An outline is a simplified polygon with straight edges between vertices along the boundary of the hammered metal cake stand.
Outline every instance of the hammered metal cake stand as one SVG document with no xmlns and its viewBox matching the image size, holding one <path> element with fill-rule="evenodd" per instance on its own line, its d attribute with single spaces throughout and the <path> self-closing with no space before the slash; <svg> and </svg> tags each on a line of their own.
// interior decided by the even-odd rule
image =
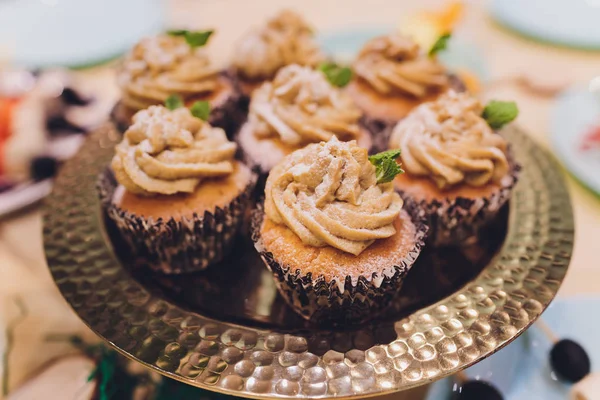
<svg viewBox="0 0 600 400">
<path fill-rule="evenodd" d="M 157 276 L 131 265 L 100 209 L 95 187 L 98 175 L 108 164 L 120 135 L 109 124 L 90 136 L 78 155 L 64 166 L 45 205 L 44 239 L 49 268 L 63 296 L 85 323 L 123 355 L 165 375 L 194 386 L 236 396 L 265 399 L 280 398 L 363 398 L 409 389 L 451 375 L 493 354 L 524 332 L 546 308 L 556 294 L 567 271 L 573 246 L 574 230 L 570 200 L 560 170 L 554 159 L 516 128 L 505 132 L 524 171 L 501 221 L 485 244 L 452 255 L 424 254 L 422 263 L 414 266 L 402 290 L 403 298 L 385 315 L 371 324 L 344 330 L 322 329 L 308 325 L 289 310 L 277 294 L 270 276 L 249 244 L 242 242 L 231 259 L 211 272 L 183 277 Z"/>
</svg>

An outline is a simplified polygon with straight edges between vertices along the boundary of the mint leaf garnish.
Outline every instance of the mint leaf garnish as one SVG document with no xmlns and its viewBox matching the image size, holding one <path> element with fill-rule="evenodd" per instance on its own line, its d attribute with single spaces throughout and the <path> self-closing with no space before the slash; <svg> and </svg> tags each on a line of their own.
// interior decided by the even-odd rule
<svg viewBox="0 0 600 400">
<path fill-rule="evenodd" d="M 342 67 L 334 63 L 323 63 L 317 68 L 324 73 L 328 81 L 333 85 L 340 88 L 346 86 L 350 81 L 352 77 L 352 70 L 347 67 Z"/>
<path fill-rule="evenodd" d="M 165 101 L 165 107 L 169 109 L 169 110 L 173 110 L 184 107 L 184 102 L 181 96 L 177 95 L 170 95 Z"/>
<path fill-rule="evenodd" d="M 446 49 L 449 41 L 451 37 L 451 33 L 446 33 L 438 38 L 431 48 L 428 53 L 429 57 L 433 57 L 434 56 L 439 52 Z"/>
<path fill-rule="evenodd" d="M 183 30 L 171 30 L 166 33 L 172 36 L 183 36 L 188 44 L 193 48 L 205 46 L 211 36 L 215 32 L 212 30 L 195 31 Z"/>
<path fill-rule="evenodd" d="M 390 150 L 373 155 L 369 157 L 369 161 L 376 167 L 376 175 L 378 184 L 390 182 L 396 177 L 396 175 L 404 173 L 404 172 L 396 160 L 400 156 L 401 152 L 398 148 L 397 150 Z"/>
<path fill-rule="evenodd" d="M 191 113 L 194 117 L 196 117 L 205 121 L 207 121 L 210 115 L 210 103 L 207 101 L 197 101 L 195 102 L 194 102 L 190 109 Z"/>
<path fill-rule="evenodd" d="M 491 128 L 496 130 L 501 128 L 505 125 L 514 120 L 518 116 L 519 112 L 518 108 L 515 102 L 508 102 L 492 100 L 485 107 L 483 111 L 482 116 Z"/>
<path fill-rule="evenodd" d="M 189 31 L 185 30 L 168 30 L 167 33 L 168 35 L 175 36 L 185 36 L 185 34 Z"/>
</svg>

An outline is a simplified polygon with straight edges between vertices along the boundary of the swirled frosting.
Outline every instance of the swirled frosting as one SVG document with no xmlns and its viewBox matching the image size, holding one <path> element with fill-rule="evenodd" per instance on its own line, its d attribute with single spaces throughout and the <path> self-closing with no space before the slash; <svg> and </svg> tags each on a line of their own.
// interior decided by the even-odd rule
<svg viewBox="0 0 600 400">
<path fill-rule="evenodd" d="M 445 68 L 434 59 L 422 54 L 418 45 L 410 38 L 397 34 L 378 37 L 368 42 L 360 52 L 353 66 L 354 72 L 371 86 L 374 90 L 383 95 L 388 95 L 400 93 L 420 98 L 447 85 L 448 79 Z"/>
<path fill-rule="evenodd" d="M 225 176 L 233 172 L 233 160 L 236 149 L 235 143 L 229 142 L 222 129 L 212 127 L 207 123 L 192 116 L 188 109 L 182 108 L 171 111 L 162 106 L 153 106 L 134 115 L 131 127 L 125 132 L 123 140 L 116 148 L 116 153 L 112 161 L 112 167 L 119 182 L 129 191 L 136 194 L 149 196 L 157 194 L 171 195 L 179 192 L 192 193 L 203 179 Z"/>
<path fill-rule="evenodd" d="M 193 95 L 207 94 L 217 89 L 218 70 L 212 65 L 204 47 L 192 48 L 182 36 L 172 36 L 167 34 L 143 39 L 128 54 L 117 72 L 117 81 L 123 93 L 123 103 L 135 109 L 142 109 L 155 104 L 162 104 L 171 95 L 180 95 L 185 99 Z"/>
<path fill-rule="evenodd" d="M 391 237 L 396 233 L 393 223 L 400 213 L 403 203 L 391 184 L 377 184 L 375 168 L 368 159 L 367 150 L 359 147 L 355 141 L 341 142 L 334 137 L 330 141 L 309 145 L 289 155 L 271 171 L 266 184 L 265 212 L 269 219 L 276 223 L 285 225 L 297 235 L 305 244 L 316 247 L 330 246 L 355 255 L 359 254 L 376 240 Z"/>
<path fill-rule="evenodd" d="M 446 189 L 462 183 L 476 187 L 499 181 L 509 172 L 509 163 L 506 156 L 507 142 L 503 137 L 493 131 L 482 117 L 483 105 L 476 99 L 467 94 L 450 91 L 435 101 L 422 104 L 418 107 L 406 118 L 397 124 L 392 134 L 390 148 L 401 148 L 403 167 L 408 174 L 418 176 L 425 176 L 433 180 L 440 189 Z"/>
<path fill-rule="evenodd" d="M 284 10 L 268 21 L 266 25 L 250 32 L 238 42 L 233 59 L 233 65 L 241 75 L 249 79 L 271 79 L 280 68 L 293 63 L 301 65 L 314 66 L 323 61 L 324 57 L 317 45 L 311 28 L 299 14 L 289 10 Z"/>
<path fill-rule="evenodd" d="M 254 134 L 258 137 L 278 137 L 286 144 L 297 146 L 302 144 L 326 141 L 335 136 L 343 140 L 350 140 L 358 137 L 360 133 L 358 122 L 361 115 L 359 110 L 354 104 L 350 97 L 331 85 L 327 80 L 324 74 L 309 67 L 304 67 L 297 65 L 290 65 L 280 70 L 273 81 L 265 83 L 253 93 L 250 107 L 249 122 L 254 126 Z"/>
</svg>

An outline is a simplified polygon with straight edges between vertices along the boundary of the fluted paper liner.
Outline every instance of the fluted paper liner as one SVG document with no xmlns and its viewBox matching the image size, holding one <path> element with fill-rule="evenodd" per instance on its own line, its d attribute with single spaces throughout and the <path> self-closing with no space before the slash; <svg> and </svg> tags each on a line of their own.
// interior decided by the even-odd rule
<svg viewBox="0 0 600 400">
<path fill-rule="evenodd" d="M 118 184 L 111 169 L 107 170 L 100 174 L 97 186 L 102 206 L 108 216 L 116 225 L 122 237 L 138 260 L 156 271 L 168 274 L 175 274 L 200 271 L 222 260 L 230 251 L 247 215 L 247 209 L 251 206 L 252 196 L 256 180 L 254 175 L 243 192 L 224 208 L 218 207 L 212 212 L 206 211 L 201 215 L 194 213 L 193 218 L 164 219 L 147 219 L 124 210 L 113 203 L 112 199 Z"/>
<path fill-rule="evenodd" d="M 476 199 L 460 197 L 449 199 L 429 201 L 425 200 L 418 200 L 407 194 L 398 187 L 395 188 L 405 202 L 405 207 L 413 212 L 423 212 L 429 229 L 427 244 L 435 246 L 460 245 L 469 239 L 477 236 L 478 232 L 482 229 L 497 215 L 500 210 L 509 200 L 514 186 L 517 182 L 521 167 L 512 158 L 512 153 L 509 148 L 508 156 L 511 169 L 510 174 L 500 189 L 489 196 Z"/>
<path fill-rule="evenodd" d="M 315 276 L 311 273 L 304 274 L 298 269 L 294 270 L 289 266 L 281 264 L 264 246 L 261 236 L 261 228 L 264 217 L 263 205 L 259 204 L 252 214 L 252 238 L 256 248 L 267 267 L 273 274 L 276 285 L 284 300 L 299 314 L 306 319 L 319 324 L 350 324 L 363 322 L 372 318 L 391 304 L 401 289 L 403 281 L 422 250 L 428 228 L 419 214 L 411 215 L 411 219 L 416 229 L 416 235 L 413 247 L 404 257 L 399 265 L 382 266 L 380 270 L 373 272 L 371 276 L 343 276 L 328 280 L 323 276 Z"/>
</svg>

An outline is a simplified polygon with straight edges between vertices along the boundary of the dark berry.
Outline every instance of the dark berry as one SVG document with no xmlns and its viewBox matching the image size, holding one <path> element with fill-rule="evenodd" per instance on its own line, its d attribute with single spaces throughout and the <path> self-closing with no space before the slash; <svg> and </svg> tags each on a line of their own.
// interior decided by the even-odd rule
<svg viewBox="0 0 600 400">
<path fill-rule="evenodd" d="M 41 156 L 33 159 L 31 163 L 30 171 L 32 180 L 39 181 L 55 176 L 58 168 L 58 163 L 56 159 L 52 157 L 45 156 Z"/>
<path fill-rule="evenodd" d="M 69 105 L 78 106 L 83 106 L 88 105 L 91 101 L 91 99 L 83 97 L 76 91 L 69 87 L 65 87 L 62 92 L 61 97 L 65 104 Z"/>
<path fill-rule="evenodd" d="M 581 345 L 569 339 L 564 339 L 557 342 L 553 347 L 550 353 L 550 360 L 552 368 L 558 377 L 566 381 L 574 383 L 581 380 L 591 372 L 591 363 L 588 355 Z"/>
<path fill-rule="evenodd" d="M 461 387 L 459 391 L 455 392 L 452 400 L 503 400 L 503 396 L 494 386 L 489 383 L 475 380 L 471 380 L 464 383 Z"/>
</svg>

